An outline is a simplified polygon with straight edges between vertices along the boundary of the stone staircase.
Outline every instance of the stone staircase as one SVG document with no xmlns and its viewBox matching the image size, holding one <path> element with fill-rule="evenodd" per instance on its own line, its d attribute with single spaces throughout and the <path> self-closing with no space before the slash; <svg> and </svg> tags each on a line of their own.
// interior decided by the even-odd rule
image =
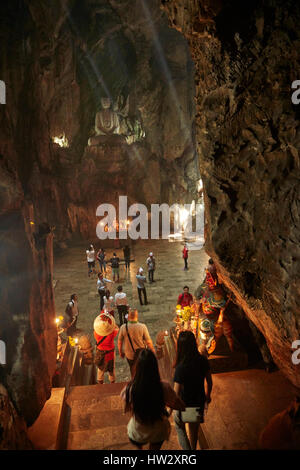
<svg viewBox="0 0 300 470">
<path fill-rule="evenodd" d="M 128 414 L 124 414 L 124 404 L 119 395 L 125 383 L 110 384 L 73 387 L 67 399 L 66 404 L 71 409 L 67 444 L 66 448 L 70 450 L 136 450 L 135 446 L 132 445 L 128 439 L 127 432 L 127 424 L 130 418 Z M 173 450 L 178 449 L 177 436 L 172 419 L 171 424 L 172 429 L 170 439 L 163 444 L 162 450 Z"/>
<path fill-rule="evenodd" d="M 29 436 L 36 449 L 102 450 L 136 450 L 129 441 L 127 435 L 127 424 L 130 416 L 123 413 L 123 404 L 119 396 L 125 383 L 112 384 L 80 386 L 70 387 L 67 397 L 64 389 L 53 389 L 51 397 L 46 404 L 38 419 L 29 430 Z M 286 407 L 294 397 L 296 390 L 279 371 L 268 375 L 264 370 L 253 369 L 249 370 L 214 374 L 212 400 L 206 416 L 206 422 L 201 427 L 199 435 L 201 449 L 257 449 L 258 438 L 261 431 L 271 417 Z M 173 420 L 171 416 L 171 435 L 169 441 L 164 442 L 162 450 L 179 450 L 179 446 Z"/>
<path fill-rule="evenodd" d="M 92 450 L 107 449 L 133 449 L 134 447 L 129 443 L 127 435 L 127 423 L 129 418 L 123 412 L 124 406 L 119 396 L 121 391 L 125 384 L 123 383 L 118 383 L 114 384 L 109 384 L 73 387 L 67 399 L 66 404 L 70 409 L 69 422 L 65 424 L 69 428 L 66 448 L 79 450 L 86 449 Z"/>
</svg>

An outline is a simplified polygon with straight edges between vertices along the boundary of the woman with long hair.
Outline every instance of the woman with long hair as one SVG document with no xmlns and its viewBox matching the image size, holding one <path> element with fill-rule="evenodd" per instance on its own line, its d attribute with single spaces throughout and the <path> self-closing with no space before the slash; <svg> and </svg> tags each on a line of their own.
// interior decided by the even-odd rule
<svg viewBox="0 0 300 470">
<path fill-rule="evenodd" d="M 175 363 L 174 389 L 177 394 L 183 401 L 187 408 L 196 408 L 190 411 L 195 414 L 195 422 L 188 422 L 190 439 L 189 441 L 185 427 L 185 422 L 183 419 L 180 411 L 175 412 L 174 420 L 179 442 L 183 450 L 196 450 L 200 422 L 204 422 L 204 411 L 205 403 L 210 403 L 211 399 L 212 381 L 208 359 L 198 352 L 196 340 L 194 334 L 190 331 L 182 331 L 179 335 L 177 342 L 177 353 Z M 207 386 L 206 393 L 204 385 L 205 381 Z"/>
<path fill-rule="evenodd" d="M 145 349 L 140 352 L 137 360 L 135 376 L 127 386 L 122 390 L 121 395 L 125 403 L 125 412 L 129 411 L 132 415 L 127 427 L 129 440 L 140 449 L 145 445 L 149 443 L 149 450 L 159 450 L 165 440 L 169 439 L 170 431 L 170 425 L 166 408 L 167 405 L 173 409 L 185 410 L 184 403 L 177 396 L 169 384 L 165 381 L 161 381 L 156 358 L 154 354 L 151 350 Z"/>
</svg>

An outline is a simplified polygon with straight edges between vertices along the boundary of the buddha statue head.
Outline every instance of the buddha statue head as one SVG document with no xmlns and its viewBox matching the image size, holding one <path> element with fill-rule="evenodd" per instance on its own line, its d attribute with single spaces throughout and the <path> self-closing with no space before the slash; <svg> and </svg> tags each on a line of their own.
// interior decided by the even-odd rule
<svg viewBox="0 0 300 470">
<path fill-rule="evenodd" d="M 110 98 L 106 97 L 102 97 L 101 100 L 101 105 L 103 109 L 109 109 L 111 105 L 111 101 Z"/>
</svg>

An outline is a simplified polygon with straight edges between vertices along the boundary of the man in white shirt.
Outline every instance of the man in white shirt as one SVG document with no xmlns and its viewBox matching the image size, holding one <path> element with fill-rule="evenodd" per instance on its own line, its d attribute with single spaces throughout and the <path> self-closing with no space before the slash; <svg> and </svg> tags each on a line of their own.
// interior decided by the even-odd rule
<svg viewBox="0 0 300 470">
<path fill-rule="evenodd" d="M 92 271 L 94 275 L 96 273 L 95 268 L 95 251 L 93 245 L 90 245 L 90 246 L 86 251 L 88 266 L 88 274 L 89 278 Z"/>
<path fill-rule="evenodd" d="M 127 299 L 126 293 L 123 292 L 122 287 L 123 286 L 118 286 L 117 290 L 119 291 L 115 294 L 115 305 L 117 306 L 119 317 L 119 326 L 126 322 L 125 316 L 127 313 L 129 305 Z"/>
<path fill-rule="evenodd" d="M 102 311 L 104 306 L 104 298 L 106 295 L 107 288 L 106 283 L 114 283 L 111 280 L 104 278 L 102 273 L 99 273 L 98 276 L 97 287 L 100 298 L 100 311 Z"/>
</svg>

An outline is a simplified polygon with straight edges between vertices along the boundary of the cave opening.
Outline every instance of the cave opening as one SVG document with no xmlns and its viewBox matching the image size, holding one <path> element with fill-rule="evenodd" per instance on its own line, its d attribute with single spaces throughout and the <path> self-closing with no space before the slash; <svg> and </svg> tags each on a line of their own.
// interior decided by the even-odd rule
<svg viewBox="0 0 300 470">
<path fill-rule="evenodd" d="M 298 102 L 290 88 L 299 75 L 299 6 L 282 0 L 256 0 L 245 7 L 235 0 L 168 1 L 152 0 L 67 0 L 54 3 L 13 0 L 1 8 L 0 83 L 6 97 L 0 96 L 0 275 L 0 449 L 63 449 L 132 450 L 142 441 L 126 427 L 129 417 L 122 414 L 125 385 L 140 380 L 151 406 L 156 376 L 168 385 L 156 384 L 161 399 L 164 388 L 193 414 L 192 418 L 176 409 L 165 423 L 173 422 L 172 431 L 163 433 L 162 450 L 194 448 L 201 449 L 299 449 L 299 386 L 300 308 L 297 293 L 299 286 L 299 148 L 300 136 Z M 290 428 L 277 439 L 268 429 L 269 420 L 279 411 L 289 418 Z M 155 447 L 158 441 L 149 437 L 154 427 L 144 404 L 138 412 L 151 424 L 147 444 Z M 183 436 L 184 418 L 198 423 L 197 433 Z M 180 343 L 189 338 L 190 355 L 180 361 Z M 142 372 L 147 359 L 150 373 Z M 199 391 L 187 393 L 191 385 Z M 134 365 L 137 350 L 142 350 Z"/>
</svg>

